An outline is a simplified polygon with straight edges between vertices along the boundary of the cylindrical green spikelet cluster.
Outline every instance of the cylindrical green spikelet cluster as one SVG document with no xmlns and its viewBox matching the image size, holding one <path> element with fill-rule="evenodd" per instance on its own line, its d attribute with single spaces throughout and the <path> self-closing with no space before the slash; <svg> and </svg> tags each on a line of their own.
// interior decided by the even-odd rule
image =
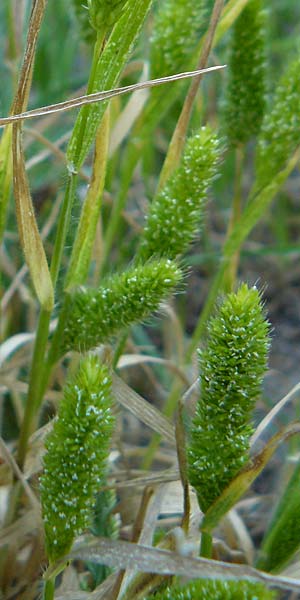
<svg viewBox="0 0 300 600">
<path fill-rule="evenodd" d="M 199 31 L 204 18 L 203 13 L 203 5 L 206 3 L 202 0 L 196 2 L 193 0 L 164 0 L 159 3 L 157 11 L 154 17 L 153 30 L 151 41 L 150 55 L 151 75 L 153 78 L 176 73 L 183 68 L 186 68 L 192 53 L 199 39 Z"/>
<path fill-rule="evenodd" d="M 188 452 L 189 472 L 189 480 L 196 490 L 201 511 L 205 512 L 220 495 L 224 489 L 248 460 L 249 438 L 252 433 L 251 414 L 256 400 L 260 392 L 262 380 L 266 370 L 267 355 L 269 346 L 269 325 L 265 318 L 259 293 L 256 288 L 249 288 L 243 283 L 236 293 L 229 294 L 208 326 L 208 339 L 206 348 L 199 355 L 200 379 L 200 394 L 191 428 Z"/>
<path fill-rule="evenodd" d="M 266 92 L 266 67 L 265 34 L 266 13 L 262 8 L 262 0 L 250 0 L 235 23 L 232 34 L 231 49 L 228 65 L 228 82 L 224 113 L 225 129 L 230 142 L 235 145 L 241 143 L 245 143 L 253 136 L 259 132 L 265 108 Z"/>
<path fill-rule="evenodd" d="M 201 579 L 189 583 L 182 586 L 176 585 L 167 588 L 161 592 L 154 595 L 149 596 L 146 600 L 168 600 L 275 600 L 277 597 L 277 593 L 268 589 L 264 585 L 255 582 L 234 580 L 219 580 L 215 579 L 211 580 Z"/>
<path fill-rule="evenodd" d="M 279 171 L 283 169 L 291 156 L 299 145 L 300 131 L 300 55 L 290 63 L 285 73 L 281 79 L 275 92 L 272 108 L 266 112 L 263 122 L 256 155 L 257 187 L 265 185 L 272 181 Z"/>
<path fill-rule="evenodd" d="M 121 274 L 113 275 L 109 278 L 107 285 L 103 284 L 100 288 L 96 289 L 79 288 L 73 292 L 66 320 L 62 345 L 62 352 L 70 350 L 86 351 L 108 340 L 113 336 L 135 323 L 143 320 L 158 308 L 161 301 L 165 299 L 180 280 L 182 274 L 176 263 L 162 259 L 131 268 Z"/>
<path fill-rule="evenodd" d="M 97 31 L 101 31 L 113 26 L 117 22 L 121 15 L 123 8 L 128 0 L 87 0 L 89 13 L 90 21 L 93 27 Z"/>
<path fill-rule="evenodd" d="M 141 245 L 137 257 L 145 260 L 154 255 L 167 257 L 173 259 L 182 254 L 186 251 L 198 232 L 203 213 L 208 190 L 216 174 L 220 153 L 220 146 L 217 138 L 209 126 L 202 128 L 199 132 L 188 140 L 180 165 L 164 187 L 153 200 L 141 239 Z"/>
<path fill-rule="evenodd" d="M 46 440 L 46 453 L 44 459 L 44 472 L 40 479 L 42 511 L 44 523 L 47 554 L 50 562 L 54 562 L 69 551 L 74 539 L 91 521 L 91 511 L 95 501 L 95 495 L 105 478 L 110 439 L 114 421 L 111 411 L 112 398 L 111 393 L 111 378 L 107 367 L 100 364 L 96 357 L 90 356 L 82 360 L 76 374 L 67 384 L 59 407 L 58 418 Z"/>
</svg>

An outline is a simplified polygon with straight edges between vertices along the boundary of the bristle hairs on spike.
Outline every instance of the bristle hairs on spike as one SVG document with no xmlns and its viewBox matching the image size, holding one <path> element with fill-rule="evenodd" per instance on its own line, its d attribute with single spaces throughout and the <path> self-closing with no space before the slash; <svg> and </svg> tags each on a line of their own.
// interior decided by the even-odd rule
<svg viewBox="0 0 300 600">
<path fill-rule="evenodd" d="M 196 491 L 201 509 L 205 512 L 218 497 L 233 478 L 248 460 L 249 441 L 252 433 L 251 415 L 261 388 L 262 379 L 266 371 L 269 345 L 269 324 L 265 317 L 260 294 L 256 287 L 248 288 L 247 284 L 242 284 L 236 293 L 229 294 L 218 308 L 216 316 L 211 319 L 208 326 L 208 337 L 205 349 L 199 353 L 200 383 L 200 394 L 190 432 L 190 441 L 188 449 L 189 479 Z"/>
<path fill-rule="evenodd" d="M 193 0 L 165 0 L 159 4 L 158 9 L 154 16 L 153 31 L 150 43 L 150 60 L 151 76 L 158 77 L 168 74 L 175 73 L 186 65 L 199 39 L 199 32 L 204 20 L 205 8 L 206 0 L 201 0 L 197 2 Z"/>
<path fill-rule="evenodd" d="M 61 350 L 62 354 L 70 350 L 82 350 L 87 351 L 108 340 L 126 328 L 137 322 L 143 321 L 159 308 L 160 303 L 170 294 L 172 290 L 180 281 L 182 277 L 182 273 L 177 264 L 169 260 L 163 259 L 150 261 L 131 268 L 120 274 L 112 275 L 107 282 L 97 289 L 88 289 L 84 288 L 76 289 L 72 294 L 70 309 L 67 316 Z"/>
<path fill-rule="evenodd" d="M 262 0 L 250 0 L 245 7 L 233 27 L 227 73 L 228 81 L 223 115 L 224 125 L 230 143 L 234 145 L 246 143 L 250 138 L 259 132 L 265 109 L 266 99 L 266 74 L 267 70 L 266 57 L 266 12 L 263 8 Z"/>
<path fill-rule="evenodd" d="M 241 580 L 220 580 L 216 579 L 212 580 L 201 579 L 184 584 L 183 586 L 177 585 L 168 587 L 160 592 L 156 592 L 155 595 L 148 596 L 145 600 L 275 600 L 278 596 L 276 592 L 270 590 L 260 583 Z"/>
<path fill-rule="evenodd" d="M 111 377 L 108 368 L 99 362 L 97 356 L 87 356 L 81 362 L 77 371 L 64 388 L 64 394 L 59 407 L 58 417 L 54 424 L 53 429 L 46 439 L 46 453 L 44 457 L 44 472 L 40 479 L 42 513 L 44 522 L 47 554 L 51 564 L 69 551 L 74 539 L 89 524 L 96 493 L 105 480 L 109 447 L 114 421 L 111 411 L 112 398 L 111 391 Z"/>
<path fill-rule="evenodd" d="M 258 187 L 270 183 L 281 170 L 284 169 L 288 161 L 299 145 L 300 115 L 300 53 L 298 50 L 298 55 L 289 63 L 285 72 L 281 78 L 275 91 L 272 105 L 265 115 L 259 137 L 255 162 L 256 166 L 257 179 L 256 186 Z"/>
<path fill-rule="evenodd" d="M 156 196 L 151 204 L 141 239 L 141 244 L 138 253 L 138 259 L 145 260 L 153 256 L 164 256 L 173 259 L 186 252 L 198 233 L 203 216 L 208 189 L 216 175 L 221 152 L 220 143 L 216 135 L 208 125 L 188 140 L 179 167 Z"/>
</svg>

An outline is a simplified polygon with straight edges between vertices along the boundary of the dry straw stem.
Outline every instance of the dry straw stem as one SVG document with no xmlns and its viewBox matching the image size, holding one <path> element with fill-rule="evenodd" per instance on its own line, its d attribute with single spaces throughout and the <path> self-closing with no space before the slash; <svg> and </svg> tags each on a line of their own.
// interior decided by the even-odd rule
<svg viewBox="0 0 300 600">
<path fill-rule="evenodd" d="M 204 578 L 213 579 L 219 577 L 225 580 L 236 579 L 244 579 L 261 582 L 280 589 L 300 592 L 300 584 L 299 580 L 286 577 L 269 575 L 246 565 L 240 565 L 201 558 L 186 557 L 178 552 L 172 552 L 151 547 L 123 541 L 116 541 L 98 537 L 97 541 L 93 540 L 76 547 L 66 558 L 72 560 L 90 560 L 96 563 L 123 569 L 131 568 L 133 564 L 138 571 L 146 573 L 155 573 L 163 575 L 175 575 L 193 579 Z M 44 578 L 50 578 L 54 570 L 58 569 L 60 562 L 47 571 Z"/>
<path fill-rule="evenodd" d="M 108 100 L 116 96 L 122 95 L 139 90 L 150 88 L 154 86 L 161 85 L 170 82 L 194 77 L 203 74 L 223 69 L 227 65 L 217 65 L 207 68 L 184 72 L 173 75 L 135 84 L 101 92 L 85 95 L 62 102 L 23 112 L 6 117 L 0 117 L 0 127 L 6 126 L 7 124 L 38 117 L 49 114 L 62 112 L 86 105 Z"/>
<path fill-rule="evenodd" d="M 12 134 L 13 168 L 15 203 L 21 244 L 37 296 L 42 307 L 48 311 L 52 310 L 54 303 L 54 293 L 46 257 L 36 221 L 27 178 L 22 143 L 22 123 L 14 123 Z M 13 106 L 13 113 L 18 114 L 26 109 L 31 85 L 33 67 L 38 36 L 46 4 L 45 0 L 40 0 L 35 3 L 32 11 L 29 28 L 24 59 L 21 71 L 16 95 Z"/>
</svg>

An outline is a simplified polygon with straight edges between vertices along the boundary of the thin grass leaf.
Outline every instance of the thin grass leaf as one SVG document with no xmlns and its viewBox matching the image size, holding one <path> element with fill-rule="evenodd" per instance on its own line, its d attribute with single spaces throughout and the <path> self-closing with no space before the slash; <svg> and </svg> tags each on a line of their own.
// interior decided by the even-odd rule
<svg viewBox="0 0 300 600">
<path fill-rule="evenodd" d="M 272 437 L 263 450 L 256 455 L 241 472 L 237 475 L 211 507 L 207 511 L 203 520 L 201 528 L 203 532 L 211 533 L 225 514 L 236 504 L 239 499 L 249 488 L 252 483 L 258 476 L 269 461 L 280 444 L 286 441 L 292 436 L 300 433 L 300 423 L 295 423 L 288 426 L 280 432 Z"/>
<path fill-rule="evenodd" d="M 175 443 L 175 434 L 174 427 L 170 421 L 157 409 L 133 390 L 124 382 L 117 375 L 113 375 L 113 389 L 116 400 L 139 419 L 143 423 L 155 431 L 161 434 L 164 440 L 170 442 L 174 447 Z"/>
<path fill-rule="evenodd" d="M 4 233 L 6 222 L 8 205 L 12 180 L 12 155 L 11 151 L 12 129 L 9 125 L 4 131 L 0 143 L 0 243 Z"/>
<path fill-rule="evenodd" d="M 54 292 L 47 260 L 35 217 L 25 166 L 21 137 L 21 133 L 18 123 L 13 128 L 13 157 L 14 179 L 14 191 L 16 206 L 16 211 L 21 245 L 37 297 L 43 309 L 50 312 L 54 305 Z"/>
<path fill-rule="evenodd" d="M 116 84 L 142 26 L 152 2 L 152 0 L 128 0 L 126 4 L 122 15 L 116 24 L 105 47 L 97 64 L 93 79 L 91 93 L 101 90 L 107 90 L 113 88 Z M 107 106 L 106 101 L 98 106 L 92 106 L 81 109 L 77 118 L 67 150 L 67 160 L 70 165 L 72 171 L 77 171 L 83 163 L 105 111 Z"/>
<path fill-rule="evenodd" d="M 44 115 L 62 112 L 94 103 L 103 102 L 117 96 L 140 90 L 146 89 L 158 85 L 183 79 L 191 78 L 196 76 L 225 68 L 227 65 L 218 65 L 202 69 L 198 69 L 160 78 L 155 80 L 151 80 L 101 92 L 97 92 L 77 97 L 66 101 L 53 104 L 27 111 L 7 117 L 0 117 L 0 128 L 15 122 L 39 117 Z"/>
<path fill-rule="evenodd" d="M 262 582 L 280 589 L 289 590 L 300 592 L 300 581 L 290 578 L 270 575 L 245 565 L 239 565 L 218 561 L 199 558 L 187 557 L 177 553 L 122 541 L 108 540 L 104 538 L 77 546 L 66 558 L 72 560 L 90 560 L 123 569 L 134 567 L 143 573 L 156 573 L 164 575 L 172 574 L 193 579 L 214 579 L 218 577 L 224 580 L 243 579 Z M 51 577 L 52 572 L 58 568 L 59 562 L 47 571 L 45 578 Z"/>
<path fill-rule="evenodd" d="M 68 271 L 65 282 L 65 289 L 84 283 L 89 269 L 98 220 L 100 215 L 101 205 L 106 173 L 106 165 L 108 153 L 109 131 L 109 113 L 107 110 L 97 133 L 95 143 L 95 150 L 92 175 L 91 180 L 81 212 L 80 219 L 72 249 Z"/>
<path fill-rule="evenodd" d="M 298 464 L 295 468 L 286 488 L 283 493 L 263 539 L 257 563 L 257 567 L 263 570 L 276 573 L 282 569 L 291 559 L 300 546 L 300 465 Z"/>
</svg>

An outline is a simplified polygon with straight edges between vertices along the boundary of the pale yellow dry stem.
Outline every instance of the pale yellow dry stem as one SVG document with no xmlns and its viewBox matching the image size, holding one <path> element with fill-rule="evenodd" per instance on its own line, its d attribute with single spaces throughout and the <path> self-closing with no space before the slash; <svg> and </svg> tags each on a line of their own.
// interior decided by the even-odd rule
<svg viewBox="0 0 300 600">
<path fill-rule="evenodd" d="M 226 65 L 218 65 L 204 69 L 189 71 L 161 78 L 110 90 L 102 92 L 98 92 L 72 99 L 67 101 L 54 104 L 24 112 L 16 113 L 12 116 L 0 118 L 0 127 L 4 127 L 7 124 L 38 117 L 45 115 L 62 112 L 83 106 L 107 100 L 117 96 L 144 89 L 170 82 L 193 77 L 225 68 Z"/>
</svg>

